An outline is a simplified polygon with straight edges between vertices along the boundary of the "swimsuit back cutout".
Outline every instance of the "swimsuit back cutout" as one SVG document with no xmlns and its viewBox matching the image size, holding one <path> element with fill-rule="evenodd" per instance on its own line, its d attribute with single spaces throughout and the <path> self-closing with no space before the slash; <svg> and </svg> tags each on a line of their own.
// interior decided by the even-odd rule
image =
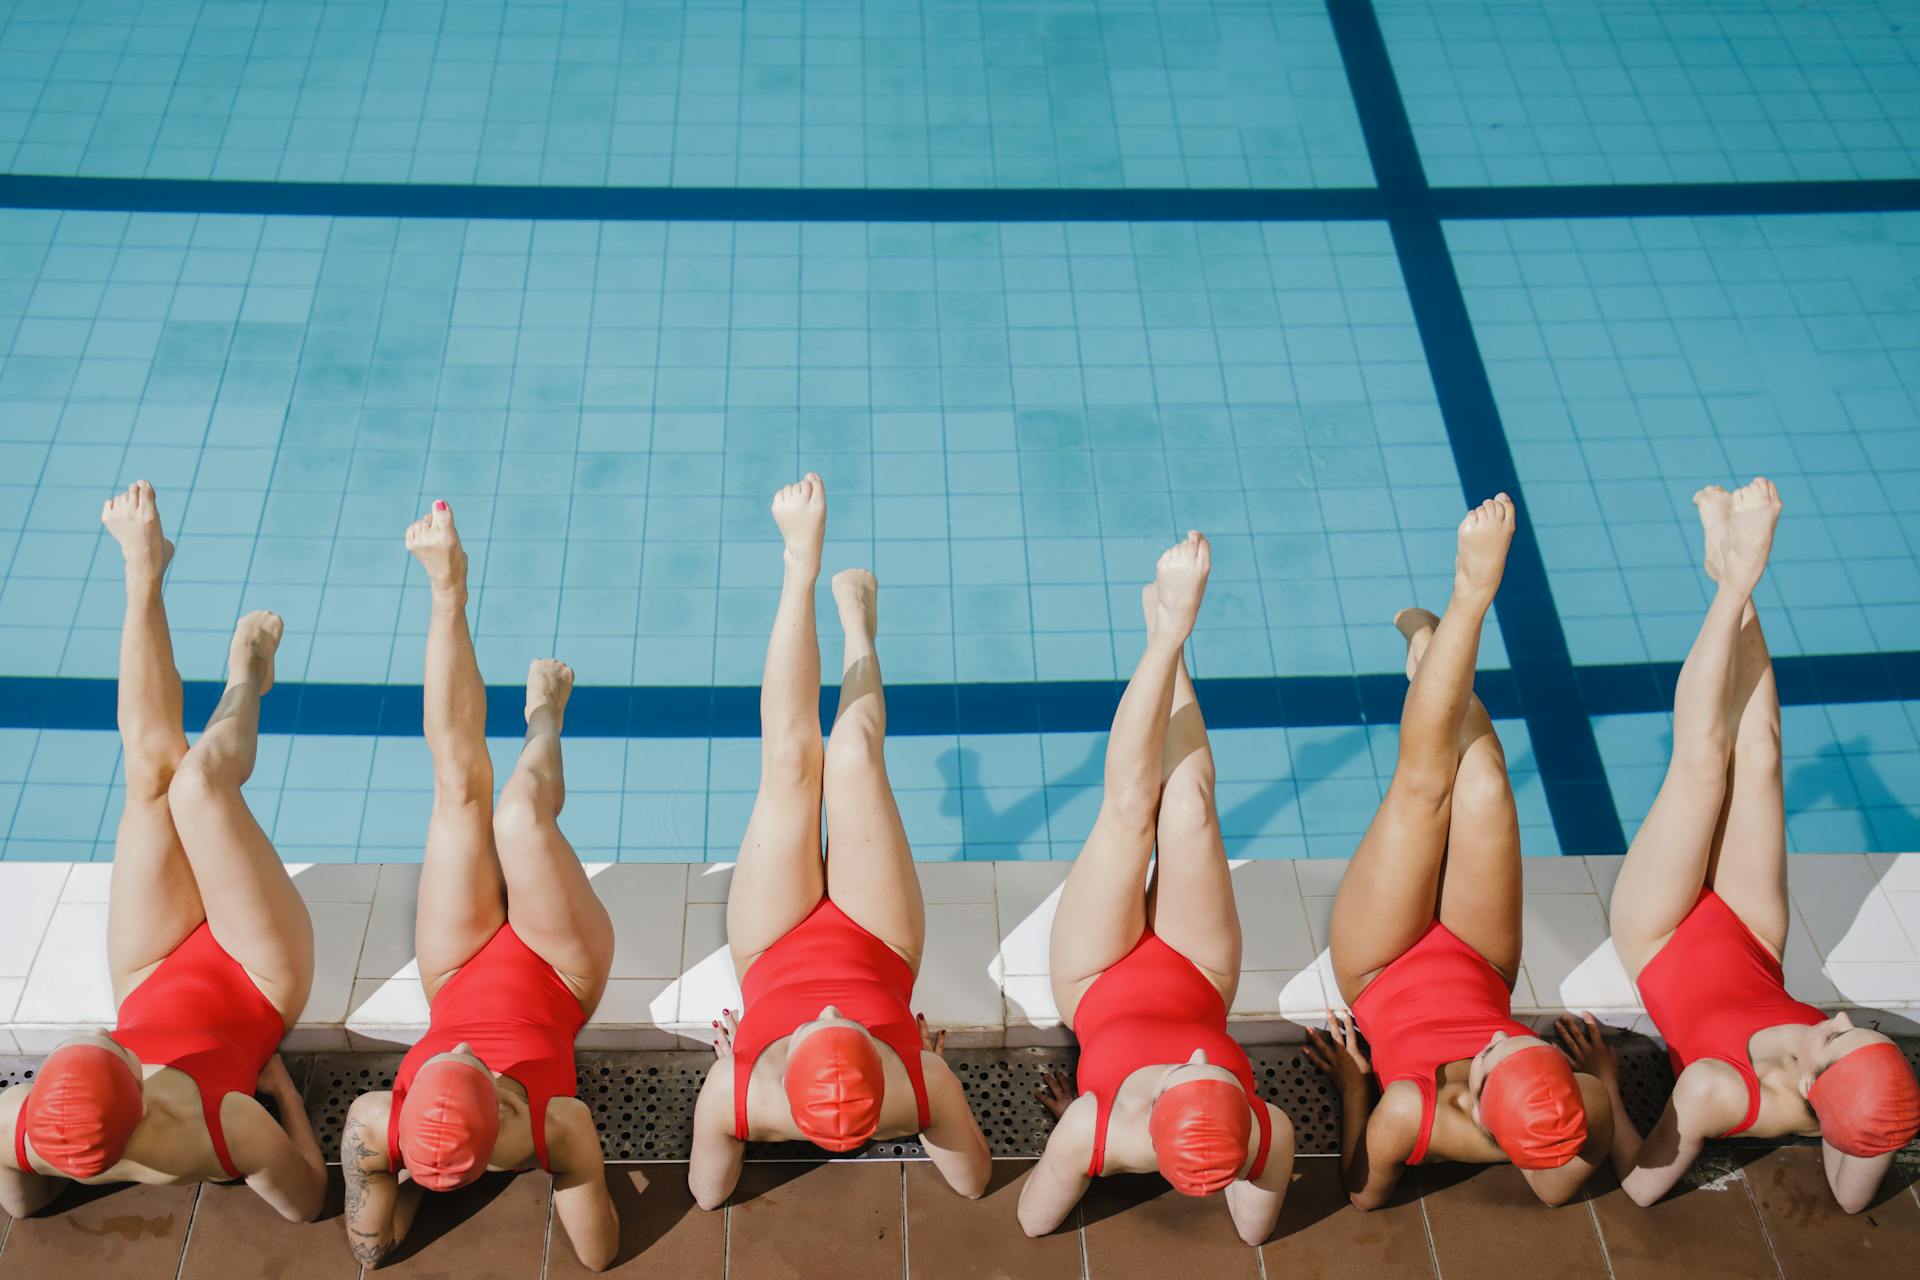
<svg viewBox="0 0 1920 1280">
<path fill-rule="evenodd" d="M 914 1092 L 920 1131 L 931 1123 L 919 1026 L 910 1006 L 915 979 L 910 965 L 888 945 L 856 922 L 824 896 L 810 914 L 752 963 L 742 981 L 743 1007 L 733 1041 L 735 1137 L 746 1142 L 748 1131 L 748 1089 L 755 1060 L 769 1046 L 815 1018 L 830 1004 L 894 1051 L 904 1065 Z"/>
<path fill-rule="evenodd" d="M 1748 1107 L 1742 1122 L 1723 1136 L 1739 1135 L 1757 1122 L 1762 1102 L 1760 1083 L 1751 1061 L 1750 1040 L 1762 1028 L 1789 1024 L 1811 1025 L 1825 1020 L 1826 1014 L 1787 995 L 1781 964 L 1717 894 L 1707 888 L 1669 940 L 1642 969 L 1637 983 L 1647 1012 L 1668 1045 L 1676 1074 L 1692 1063 L 1705 1058 L 1724 1062 L 1738 1071 L 1748 1090 Z"/>
<path fill-rule="evenodd" d="M 1209 1064 L 1229 1070 L 1243 1088 L 1257 1121 L 1258 1145 L 1247 1179 L 1257 1179 L 1264 1170 L 1271 1139 L 1271 1116 L 1258 1093 L 1247 1052 L 1227 1032 L 1227 1009 L 1218 989 L 1193 963 L 1149 930 L 1128 954 L 1096 978 L 1078 1002 L 1074 1030 L 1081 1049 L 1075 1075 L 1079 1095 L 1094 1094 L 1097 1106 L 1090 1176 L 1101 1176 L 1104 1167 L 1107 1133 L 1114 1101 L 1125 1079 L 1146 1066 L 1186 1064 L 1196 1050 L 1205 1050 Z"/>
<path fill-rule="evenodd" d="M 1414 945 L 1385 968 L 1353 1002 L 1352 1016 L 1368 1043 L 1376 1075 L 1383 1089 L 1400 1080 L 1414 1080 L 1422 1095 L 1422 1120 L 1407 1165 L 1419 1164 L 1427 1154 L 1437 1110 L 1436 1071 L 1445 1064 L 1475 1057 L 1499 1030 L 1515 1036 L 1534 1036 L 1534 1031 L 1511 1018 L 1511 993 L 1504 979 L 1484 957 L 1436 920 Z"/>
<path fill-rule="evenodd" d="M 587 1016 L 578 998 L 550 964 L 526 945 L 509 924 L 503 924 L 487 943 L 440 988 L 432 1003 L 429 1031 L 407 1052 L 396 1075 L 388 1133 L 389 1166 L 396 1174 L 404 1163 L 399 1149 L 399 1117 L 414 1077 L 429 1059 L 465 1041 L 489 1070 L 517 1081 L 527 1092 L 534 1154 L 540 1166 L 552 1173 L 546 1138 L 546 1109 L 551 1098 L 576 1095 L 574 1041 Z"/>
<path fill-rule="evenodd" d="M 216 941 L 204 920 L 121 1004 L 112 1038 L 146 1064 L 173 1067 L 191 1077 L 200 1093 L 204 1117 L 214 1153 L 228 1178 L 242 1177 L 231 1158 L 220 1117 L 221 1102 L 229 1092 L 253 1097 L 260 1072 L 287 1032 L 284 1020 L 241 966 Z"/>
</svg>

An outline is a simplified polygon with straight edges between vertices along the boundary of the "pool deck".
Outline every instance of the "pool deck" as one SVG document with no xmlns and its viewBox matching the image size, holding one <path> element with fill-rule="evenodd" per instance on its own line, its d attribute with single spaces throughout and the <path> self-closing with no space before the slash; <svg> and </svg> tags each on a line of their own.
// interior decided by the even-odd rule
<svg viewBox="0 0 1920 1280">
<path fill-rule="evenodd" d="M 1053 908 L 1069 863 L 923 864 L 918 868 L 927 904 L 928 942 L 915 1003 L 957 1048 L 1067 1044 L 1045 975 Z M 665 1050 L 710 1044 L 714 1017 L 740 1000 L 723 933 L 729 864 L 589 864 L 590 873 L 616 924 L 616 955 L 607 994 L 579 1041 L 588 1050 Z M 413 1043 L 428 1022 L 412 946 L 418 864 L 295 866 L 294 877 L 315 921 L 318 969 L 307 1012 L 285 1045 L 290 1052 L 379 1051 Z M 1920 1001 L 1920 854 L 1790 855 L 1789 879 L 1795 910 L 1785 962 L 1789 988 L 1810 1003 L 1878 1011 L 1886 1030 L 1913 1035 Z M 78 1030 L 112 1024 L 114 1013 L 105 959 L 108 865 L 0 862 L 0 1053 L 43 1054 Z M 1245 943 L 1242 980 L 1231 1011 L 1231 1028 L 1246 1044 L 1296 1043 L 1338 998 L 1328 969 L 1327 925 L 1344 860 L 1244 861 L 1233 872 Z M 1607 936 L 1607 905 L 1620 857 L 1526 859 L 1525 949 L 1514 1001 L 1515 1017 L 1541 1024 L 1568 1009 L 1589 1010 L 1616 1028 L 1654 1034 Z"/>
<path fill-rule="evenodd" d="M 951 1195 L 926 1163 L 750 1164 L 734 1201 L 724 1212 L 704 1213 L 692 1206 L 680 1164 L 621 1165 L 608 1171 L 626 1230 L 612 1275 L 763 1280 L 832 1274 L 842 1280 L 1012 1280 L 1222 1278 L 1365 1276 L 1378 1280 L 1504 1278 L 1523 1265 L 1535 1276 L 1629 1280 L 1846 1276 L 1851 1280 L 1909 1276 L 1920 1241 L 1920 1203 L 1910 1169 L 1896 1169 L 1873 1208 L 1849 1219 L 1826 1191 L 1817 1147 L 1718 1149 L 1713 1174 L 1649 1210 L 1636 1208 L 1603 1173 L 1583 1200 L 1556 1211 L 1535 1204 L 1511 1167 L 1441 1166 L 1416 1170 L 1391 1206 L 1366 1216 L 1346 1207 L 1332 1157 L 1303 1157 L 1277 1233 L 1257 1251 L 1237 1242 L 1220 1202 L 1185 1199 L 1149 1177 L 1102 1179 L 1065 1228 L 1038 1241 L 1022 1237 L 1014 1209 L 1028 1161 L 1000 1161 L 987 1197 L 972 1203 Z M 346 1249 L 337 1184 L 325 1218 L 312 1225 L 288 1226 L 243 1186 L 121 1188 L 7 1227 L 0 1249 L 0 1277 L 62 1276 L 64 1280 L 221 1280 L 245 1275 L 290 1280 L 351 1280 L 362 1273 Z M 497 1175 L 456 1196 L 432 1197 L 403 1253 L 378 1273 L 398 1277 L 523 1280 L 585 1276 L 552 1220 L 548 1177 Z"/>
</svg>

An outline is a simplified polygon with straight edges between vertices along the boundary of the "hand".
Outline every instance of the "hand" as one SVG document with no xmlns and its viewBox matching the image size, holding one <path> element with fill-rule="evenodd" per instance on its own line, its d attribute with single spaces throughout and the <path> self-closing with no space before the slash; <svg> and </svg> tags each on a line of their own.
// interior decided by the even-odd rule
<svg viewBox="0 0 1920 1280">
<path fill-rule="evenodd" d="M 1328 1029 L 1307 1028 L 1308 1039 L 1305 1049 L 1306 1056 L 1317 1068 L 1332 1078 L 1343 1094 L 1364 1087 L 1372 1072 L 1371 1064 L 1359 1045 L 1359 1036 L 1350 1012 L 1329 1010 L 1326 1014 Z"/>
<path fill-rule="evenodd" d="M 255 1094 L 279 1099 L 298 1092 L 280 1054 L 276 1053 L 269 1058 L 260 1071 L 255 1088 Z"/>
<path fill-rule="evenodd" d="M 917 1024 L 923 1049 L 943 1058 L 947 1035 L 945 1028 L 935 1031 L 930 1027 L 924 1015 L 916 1015 Z"/>
<path fill-rule="evenodd" d="M 1043 1087 L 1035 1091 L 1035 1095 L 1057 1122 L 1074 1100 L 1073 1084 L 1064 1071 L 1047 1071 L 1043 1078 Z"/>
<path fill-rule="evenodd" d="M 736 1014 L 731 1009 L 723 1009 L 721 1017 L 712 1024 L 716 1032 L 713 1048 L 717 1059 L 724 1059 L 733 1056 L 734 1039 L 737 1034 L 738 1023 Z"/>
<path fill-rule="evenodd" d="M 1555 1030 L 1563 1051 L 1571 1060 L 1576 1070 L 1593 1075 L 1611 1088 L 1618 1086 L 1618 1061 L 1616 1053 L 1604 1038 L 1604 1029 L 1590 1012 L 1578 1017 L 1567 1013 L 1556 1019 Z"/>
</svg>

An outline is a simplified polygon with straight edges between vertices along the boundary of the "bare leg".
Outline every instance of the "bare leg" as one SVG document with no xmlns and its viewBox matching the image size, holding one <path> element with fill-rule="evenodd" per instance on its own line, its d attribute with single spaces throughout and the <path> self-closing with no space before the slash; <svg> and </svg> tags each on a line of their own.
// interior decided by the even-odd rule
<svg viewBox="0 0 1920 1280">
<path fill-rule="evenodd" d="M 431 999 L 445 979 L 477 953 L 506 920 L 506 886 L 494 845 L 492 816 L 493 774 L 485 740 L 486 693 L 472 645 L 466 614 L 468 560 L 448 506 L 436 501 L 432 510 L 406 530 L 405 545 L 427 571 L 433 593 L 424 664 L 423 730 L 434 764 L 434 803 L 427 832 L 416 913 L 416 953 L 425 991 Z"/>
<path fill-rule="evenodd" d="M 168 787 L 188 748 L 182 725 L 182 686 L 174 661 L 162 595 L 162 578 L 175 548 L 163 535 L 152 485 L 142 480 L 104 505 L 101 520 L 124 554 L 127 600 L 120 646 L 117 719 L 122 742 L 126 800 L 116 837 L 109 906 L 109 961 L 117 1004 L 150 969 L 178 946 L 206 918 L 192 870 L 175 829 L 167 797 Z"/>
<path fill-rule="evenodd" d="M 1162 789 L 1156 828 L 1157 851 L 1147 909 L 1152 928 L 1164 941 L 1207 974 L 1230 1007 L 1240 977 L 1241 929 L 1215 801 L 1215 770 L 1205 725 L 1183 655 L 1177 666 L 1162 759 Z M 1143 590 L 1143 608 L 1150 629 L 1157 614 L 1157 585 Z"/>
<path fill-rule="evenodd" d="M 1610 921 L 1617 952 L 1634 979 L 1692 908 L 1704 885 L 1727 791 L 1728 773 L 1742 700 L 1739 677 L 1741 623 L 1766 563 L 1781 503 L 1772 483 L 1758 478 L 1731 495 L 1713 486 L 1695 495 L 1708 541 L 1707 557 L 1719 585 L 1700 632 L 1683 665 L 1675 690 L 1674 748 L 1666 778 L 1627 855 L 1612 898 Z"/>
<path fill-rule="evenodd" d="M 1145 889 L 1160 807 L 1162 770 L 1175 688 L 1185 642 L 1192 632 L 1210 569 L 1210 546 L 1196 531 L 1161 555 L 1156 569 L 1157 613 L 1143 653 L 1116 709 L 1107 748 L 1101 809 L 1064 886 L 1051 933 L 1050 972 L 1056 1004 L 1068 1026 L 1087 986 L 1139 942 L 1147 926 Z"/>
<path fill-rule="evenodd" d="M 253 769 L 257 746 L 259 701 L 273 682 L 273 656 L 283 633 L 282 619 L 268 612 L 253 612 L 238 622 L 230 651 L 227 687 L 201 736 L 180 763 L 168 791 L 173 818 L 199 889 L 213 937 L 248 973 L 290 1026 L 305 1007 L 315 965 L 311 920 L 276 850 L 249 811 L 241 788 Z"/>
<path fill-rule="evenodd" d="M 727 919 L 729 942 L 737 973 L 744 974 L 749 965 L 809 914 L 826 893 L 820 819 L 824 746 L 819 723 L 820 660 L 814 602 L 826 513 L 824 487 L 817 473 L 775 493 L 771 510 L 785 540 L 782 591 L 769 641 L 761 692 L 762 748 L 759 788 L 729 890 Z"/>
<path fill-rule="evenodd" d="M 836 574 L 831 585 L 845 632 L 845 661 L 835 721 L 826 746 L 823 785 L 827 829 L 826 874 L 828 895 L 849 917 L 901 954 L 917 974 L 926 938 L 924 905 L 907 837 L 887 775 L 884 754 L 886 715 L 883 684 L 875 644 L 877 628 L 877 585 L 870 571 L 859 569 Z"/>
<path fill-rule="evenodd" d="M 1501 579 L 1514 528 L 1512 501 L 1504 493 L 1469 512 L 1460 527 L 1453 593 L 1414 670 L 1403 709 L 1396 773 L 1348 868 L 1335 901 L 1330 928 L 1331 961 L 1343 996 L 1350 1004 L 1378 973 L 1412 946 L 1436 919 L 1464 726 L 1473 701 L 1472 685 L 1481 631 Z"/>
<path fill-rule="evenodd" d="M 603 992 L 613 956 L 614 938 L 610 917 L 593 890 L 579 858 L 558 827 L 557 818 L 565 800 L 560 737 L 565 705 L 572 689 L 573 671 L 558 661 L 542 659 L 531 663 L 527 687 L 525 746 L 514 771 L 503 788 L 494 821 L 495 844 L 507 886 L 508 918 L 518 936 L 568 982 L 590 1015 Z"/>
<path fill-rule="evenodd" d="M 1735 738 L 1728 798 L 1708 872 L 1708 882 L 1741 920 L 1779 955 L 1784 952 L 1790 917 L 1787 883 L 1779 699 L 1765 638 L 1751 602 L 1742 621 L 1738 650 L 1737 688 L 1745 693 Z"/>
</svg>

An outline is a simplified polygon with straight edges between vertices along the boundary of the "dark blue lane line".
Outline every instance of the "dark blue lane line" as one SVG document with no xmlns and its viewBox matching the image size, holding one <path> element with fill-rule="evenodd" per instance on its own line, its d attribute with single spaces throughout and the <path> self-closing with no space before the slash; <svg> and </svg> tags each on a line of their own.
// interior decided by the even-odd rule
<svg viewBox="0 0 1920 1280">
<path fill-rule="evenodd" d="M 1404 206 L 1409 187 L 1389 174 L 1380 174 L 1381 188 L 1223 189 L 865 189 L 541 187 L 346 183 L 340 184 L 0 175 L 0 207 L 23 209 L 256 215 L 618 221 L 657 220 L 711 221 L 1002 222 L 1052 221 L 1333 221 L 1382 219 Z M 1920 210 L 1920 180 L 1432 188 L 1414 210 L 1443 218 L 1500 219 L 1849 213 Z"/>
<path fill-rule="evenodd" d="M 1476 502 L 1503 490 L 1517 502 L 1519 521 L 1496 611 L 1559 842 L 1566 854 L 1617 853 L 1625 849 L 1625 838 L 1570 655 L 1497 406 L 1378 21 L 1370 0 L 1328 0 L 1328 8 L 1375 175 L 1389 206 L 1388 222 L 1466 500 Z"/>
<path fill-rule="evenodd" d="M 1299 221 L 1380 219 L 1385 212 L 1381 193 L 1373 188 L 1229 189 L 959 189 L 535 187 L 345 183 L 340 184 L 0 175 L 0 207 L 58 210 L 422 218 L 600 220 L 947 222 L 1100 221 Z"/>
<path fill-rule="evenodd" d="M 1124 687 L 1119 681 L 891 685 L 887 691 L 890 735 L 928 736 L 970 733 L 1104 732 Z M 1407 682 L 1396 674 L 1198 679 L 1195 686 L 1212 729 L 1392 725 L 1397 723 Z M 568 736 L 654 738 L 752 738 L 760 734 L 757 686 L 582 686 L 576 689 L 567 714 Z M 262 703 L 262 731 L 314 735 L 419 736 L 422 726 L 421 686 L 290 682 L 277 684 Z M 1783 705 L 1809 705 L 1920 699 L 1920 650 L 1913 651 L 1777 657 L 1774 663 Z M 0 729 L 114 730 L 116 681 L 110 678 L 0 677 Z M 1574 666 L 1584 707 L 1563 706 L 1539 718 L 1551 725 L 1576 716 L 1670 711 L 1679 663 Z M 1517 672 L 1480 671 L 1475 688 L 1495 718 L 1525 716 L 1534 732 Z M 523 686 L 488 686 L 488 732 L 501 737 L 522 733 Z M 185 722 L 191 728 L 205 722 L 222 690 L 218 682 L 192 680 L 185 685 Z M 829 685 L 821 692 L 822 723 L 830 722 L 838 691 Z"/>
</svg>

